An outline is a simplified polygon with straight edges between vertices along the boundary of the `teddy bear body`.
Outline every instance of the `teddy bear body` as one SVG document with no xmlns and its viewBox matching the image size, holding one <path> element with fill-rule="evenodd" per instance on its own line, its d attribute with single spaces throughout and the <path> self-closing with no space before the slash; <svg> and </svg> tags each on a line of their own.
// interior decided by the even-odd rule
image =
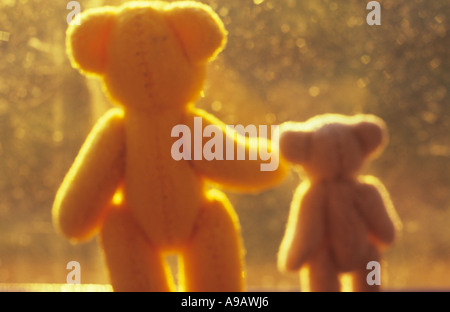
<svg viewBox="0 0 450 312">
<path fill-rule="evenodd" d="M 226 39 L 226 32 L 219 18 L 208 6 L 196 2 L 186 1 L 170 3 L 154 1 L 127 3 L 120 7 L 105 7 L 88 10 L 81 15 L 81 25 L 70 25 L 67 34 L 67 51 L 73 66 L 83 73 L 99 76 L 103 81 L 106 92 L 118 107 L 110 110 L 98 121 L 86 140 L 57 193 L 53 208 L 54 223 L 65 236 L 74 241 L 88 240 L 98 232 L 114 291 L 166 291 L 175 290 L 165 259 L 166 255 L 175 253 L 180 256 L 180 285 L 184 291 L 243 291 L 243 249 L 238 218 L 225 194 L 210 186 L 217 185 L 240 191 L 251 192 L 261 190 L 279 182 L 286 172 L 282 165 L 275 171 L 260 171 L 261 159 L 220 161 L 173 159 L 171 149 L 175 139 L 171 136 L 173 127 L 182 124 L 194 130 L 194 117 L 202 117 L 202 127 L 214 126 L 223 132 L 223 147 L 231 142 L 243 146 L 247 153 L 259 147 L 248 139 L 225 132 L 226 126 L 220 121 L 192 104 L 201 94 L 207 63 L 222 49 Z"/>
<path fill-rule="evenodd" d="M 383 122 L 374 116 L 363 115 L 352 117 L 331 114 L 319 116 L 305 123 L 289 123 L 282 125 L 282 132 L 280 140 L 280 151 L 287 160 L 300 165 L 308 178 L 300 184 L 294 195 L 285 236 L 280 247 L 279 260 L 280 269 L 297 270 L 303 267 L 307 269 L 307 277 L 302 280 L 303 288 L 315 291 L 336 291 L 340 290 L 339 275 L 343 273 L 351 273 L 353 277 L 353 290 L 376 290 L 377 286 L 368 285 L 366 281 L 367 272 L 366 266 L 369 261 L 380 261 L 380 250 L 394 240 L 395 230 L 398 220 L 388 194 L 382 184 L 373 176 L 359 176 L 358 172 L 364 162 L 385 144 L 385 127 Z"/>
<path fill-rule="evenodd" d="M 125 176 L 125 197 L 138 222 L 151 242 L 157 246 L 164 246 L 164 248 L 179 246 L 187 240 L 192 232 L 196 218 L 201 207 L 204 190 L 203 183 L 189 163 L 184 161 L 178 162 L 174 161 L 171 156 L 171 141 L 166 139 L 170 136 L 172 127 L 180 123 L 180 116 L 175 117 L 170 114 L 155 116 L 148 116 L 127 111 L 125 120 L 126 128 L 127 154 Z M 146 185 L 154 185 L 151 189 L 145 188 Z M 143 137 L 142 133 L 150 133 Z"/>
</svg>

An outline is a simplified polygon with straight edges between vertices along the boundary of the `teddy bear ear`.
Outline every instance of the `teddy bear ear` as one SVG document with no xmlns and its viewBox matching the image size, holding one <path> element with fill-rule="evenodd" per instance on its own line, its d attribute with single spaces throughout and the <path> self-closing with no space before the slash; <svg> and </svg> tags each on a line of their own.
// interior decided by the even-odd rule
<svg viewBox="0 0 450 312">
<path fill-rule="evenodd" d="M 308 160 L 310 154 L 312 134 L 311 132 L 304 131 L 288 130 L 284 130 L 282 126 L 279 140 L 279 144 L 280 152 L 283 158 L 290 162 L 298 164 L 302 164 Z"/>
<path fill-rule="evenodd" d="M 191 1 L 184 1 L 180 2 L 175 2 L 168 6 L 165 13 L 168 23 L 173 29 L 176 35 L 180 41 L 190 61 L 194 63 L 204 63 L 212 59 L 221 51 L 225 44 L 227 33 L 222 22 L 215 12 L 208 6 L 203 4 Z"/>
<path fill-rule="evenodd" d="M 94 73 L 99 74 L 103 72 L 106 62 L 106 47 L 109 36 L 115 17 L 115 12 L 113 8 L 109 7 L 102 7 L 104 8 L 92 9 L 82 12 L 79 25 L 72 23 L 68 28 L 66 34 L 66 50 L 73 67 L 78 68 L 82 71 L 89 73 Z"/>
<path fill-rule="evenodd" d="M 353 131 L 359 142 L 364 154 L 367 156 L 376 154 L 383 149 L 387 142 L 387 129 L 384 121 L 377 117 L 374 116 L 370 116 L 357 123 L 353 126 Z"/>
</svg>

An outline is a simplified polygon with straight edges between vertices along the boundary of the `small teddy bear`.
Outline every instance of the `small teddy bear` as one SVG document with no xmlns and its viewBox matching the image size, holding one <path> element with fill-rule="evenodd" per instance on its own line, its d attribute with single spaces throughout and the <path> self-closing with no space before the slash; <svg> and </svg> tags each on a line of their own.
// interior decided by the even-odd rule
<svg viewBox="0 0 450 312">
<path fill-rule="evenodd" d="M 260 165 L 264 162 L 261 158 L 240 160 L 195 159 L 191 156 L 176 160 L 171 153 L 174 141 L 173 130 L 181 124 L 194 130 L 196 117 L 201 119 L 200 131 L 212 128 L 223 133 L 223 147 L 231 143 L 244 149 L 247 154 L 258 147 L 254 140 L 226 130 L 226 126 L 212 115 L 194 107 L 193 102 L 201 95 L 207 63 L 215 57 L 225 45 L 227 33 L 221 21 L 209 6 L 193 1 L 172 2 L 153 1 L 127 3 L 119 7 L 104 7 L 88 10 L 81 14 L 81 23 L 70 25 L 67 32 L 67 52 L 73 66 L 83 73 L 100 77 L 111 100 L 119 106 L 108 111 L 95 125 L 58 190 L 52 210 L 54 223 L 61 233 L 73 241 L 84 241 L 98 233 L 114 291 L 175 291 L 165 258 L 169 254 L 180 255 L 180 278 L 183 291 L 240 291 L 244 290 L 243 271 L 243 251 L 238 218 L 225 194 L 211 187 L 213 184 L 245 192 L 262 190 L 279 182 L 288 171 L 281 163 L 276 170 L 262 171 Z M 191 138 L 181 137 L 182 142 L 196 144 Z M 270 140 L 257 142 L 270 148 Z"/>
<path fill-rule="evenodd" d="M 381 250 L 394 240 L 395 232 L 401 225 L 385 187 L 374 176 L 358 176 L 358 171 L 367 160 L 379 154 L 386 144 L 387 140 L 385 123 L 378 117 L 371 115 L 346 116 L 333 114 L 328 114 L 315 117 L 303 123 L 287 122 L 280 126 L 280 155 L 287 161 L 301 166 L 307 177 L 297 188 L 292 201 L 286 231 L 278 252 L 278 265 L 280 270 L 294 271 L 301 270 L 301 290 L 320 291 L 341 291 L 339 277 L 340 273 L 350 273 L 353 291 L 379 291 L 379 285 L 369 285 L 366 279 L 369 272 L 366 267 L 369 261 L 379 261 Z"/>
</svg>

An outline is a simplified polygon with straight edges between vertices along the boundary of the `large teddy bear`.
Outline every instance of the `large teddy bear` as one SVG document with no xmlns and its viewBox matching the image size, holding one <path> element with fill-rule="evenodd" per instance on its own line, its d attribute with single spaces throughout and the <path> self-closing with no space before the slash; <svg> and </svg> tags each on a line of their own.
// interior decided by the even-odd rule
<svg viewBox="0 0 450 312">
<path fill-rule="evenodd" d="M 366 161 L 380 153 L 386 143 L 386 126 L 380 118 L 372 115 L 364 115 L 348 116 L 330 114 L 317 116 L 304 123 L 289 122 L 281 125 L 280 134 L 280 155 L 286 160 L 301 167 L 307 177 L 298 187 L 293 198 L 285 235 L 281 244 L 278 256 L 278 264 L 281 270 L 296 271 L 304 267 L 301 281 L 303 290 L 320 291 L 340 291 L 339 274 L 351 272 L 353 291 L 363 291 L 378 290 L 379 286 L 367 282 L 368 271 L 367 264 L 372 261 L 379 261 L 382 248 L 393 242 L 396 228 L 401 226 L 387 191 L 384 187 L 374 176 L 359 176 L 359 170 Z"/>
<path fill-rule="evenodd" d="M 174 159 L 172 152 L 174 142 L 173 131 L 178 124 L 195 129 L 194 117 L 201 117 L 201 131 L 210 125 L 223 132 L 223 147 L 231 143 L 244 148 L 247 153 L 258 147 L 254 139 L 237 136 L 226 129 L 224 124 L 204 111 L 195 108 L 192 103 L 200 96 L 205 76 L 206 64 L 218 54 L 226 42 L 226 32 L 220 19 L 208 6 L 191 1 L 169 3 L 155 1 L 130 3 L 118 7 L 105 7 L 88 10 L 81 15 L 81 24 L 69 26 L 67 33 L 67 51 L 73 66 L 85 74 L 93 74 L 101 77 L 110 99 L 119 106 L 107 112 L 93 128 L 57 193 L 53 208 L 54 223 L 63 234 L 73 241 L 88 240 L 98 231 L 114 291 L 167 291 L 175 290 L 165 260 L 166 255 L 175 253 L 180 256 L 180 276 L 183 291 L 240 291 L 244 289 L 243 252 L 238 219 L 231 205 L 223 193 L 211 187 L 212 183 L 235 190 L 247 192 L 262 190 L 279 182 L 288 170 L 281 164 L 273 171 L 261 171 L 262 159 L 209 160 L 188 155 L 184 159 Z M 192 138 L 182 137 L 185 142 L 197 147 Z M 270 141 L 257 141 L 270 150 Z M 185 157 L 187 149 L 181 152 Z"/>
</svg>

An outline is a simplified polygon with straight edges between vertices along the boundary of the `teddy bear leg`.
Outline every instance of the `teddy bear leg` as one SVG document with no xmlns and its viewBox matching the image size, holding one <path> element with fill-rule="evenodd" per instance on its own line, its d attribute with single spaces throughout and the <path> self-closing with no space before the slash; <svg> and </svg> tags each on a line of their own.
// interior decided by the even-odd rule
<svg viewBox="0 0 450 312">
<path fill-rule="evenodd" d="M 201 210 L 194 230 L 193 235 L 182 251 L 181 259 L 183 276 L 182 286 L 184 291 L 243 291 L 243 251 L 238 218 L 227 198 L 224 194 L 216 190 L 212 190 L 207 193 L 207 198 Z"/>
<path fill-rule="evenodd" d="M 309 284 L 306 289 L 313 292 L 336 292 L 340 291 L 340 285 L 338 275 L 338 270 L 332 259 L 329 251 L 326 247 L 322 247 L 312 256 L 308 264 L 307 273 L 306 275 L 308 280 Z M 302 286 L 306 284 L 305 277 L 302 273 L 301 278 L 301 284 Z"/>
<path fill-rule="evenodd" d="M 380 264 L 380 254 L 378 250 L 372 245 L 370 245 L 369 249 L 363 262 L 360 268 L 356 270 L 352 273 L 352 279 L 353 291 L 358 292 L 375 292 L 380 291 L 380 285 L 371 281 L 367 281 L 372 278 L 368 275 L 371 273 L 371 269 L 367 269 L 367 264 L 372 261 L 376 261 Z M 374 272 L 374 274 L 381 274 L 381 272 Z M 377 277 L 381 279 L 380 275 Z"/>
<path fill-rule="evenodd" d="M 110 278 L 114 291 L 131 291 L 135 292 L 144 291 L 173 291 L 173 286 L 168 279 L 168 269 L 161 254 L 150 245 L 143 233 L 130 214 L 128 210 L 121 208 L 112 208 L 105 220 L 101 233 L 100 240 L 109 272 Z"/>
</svg>

